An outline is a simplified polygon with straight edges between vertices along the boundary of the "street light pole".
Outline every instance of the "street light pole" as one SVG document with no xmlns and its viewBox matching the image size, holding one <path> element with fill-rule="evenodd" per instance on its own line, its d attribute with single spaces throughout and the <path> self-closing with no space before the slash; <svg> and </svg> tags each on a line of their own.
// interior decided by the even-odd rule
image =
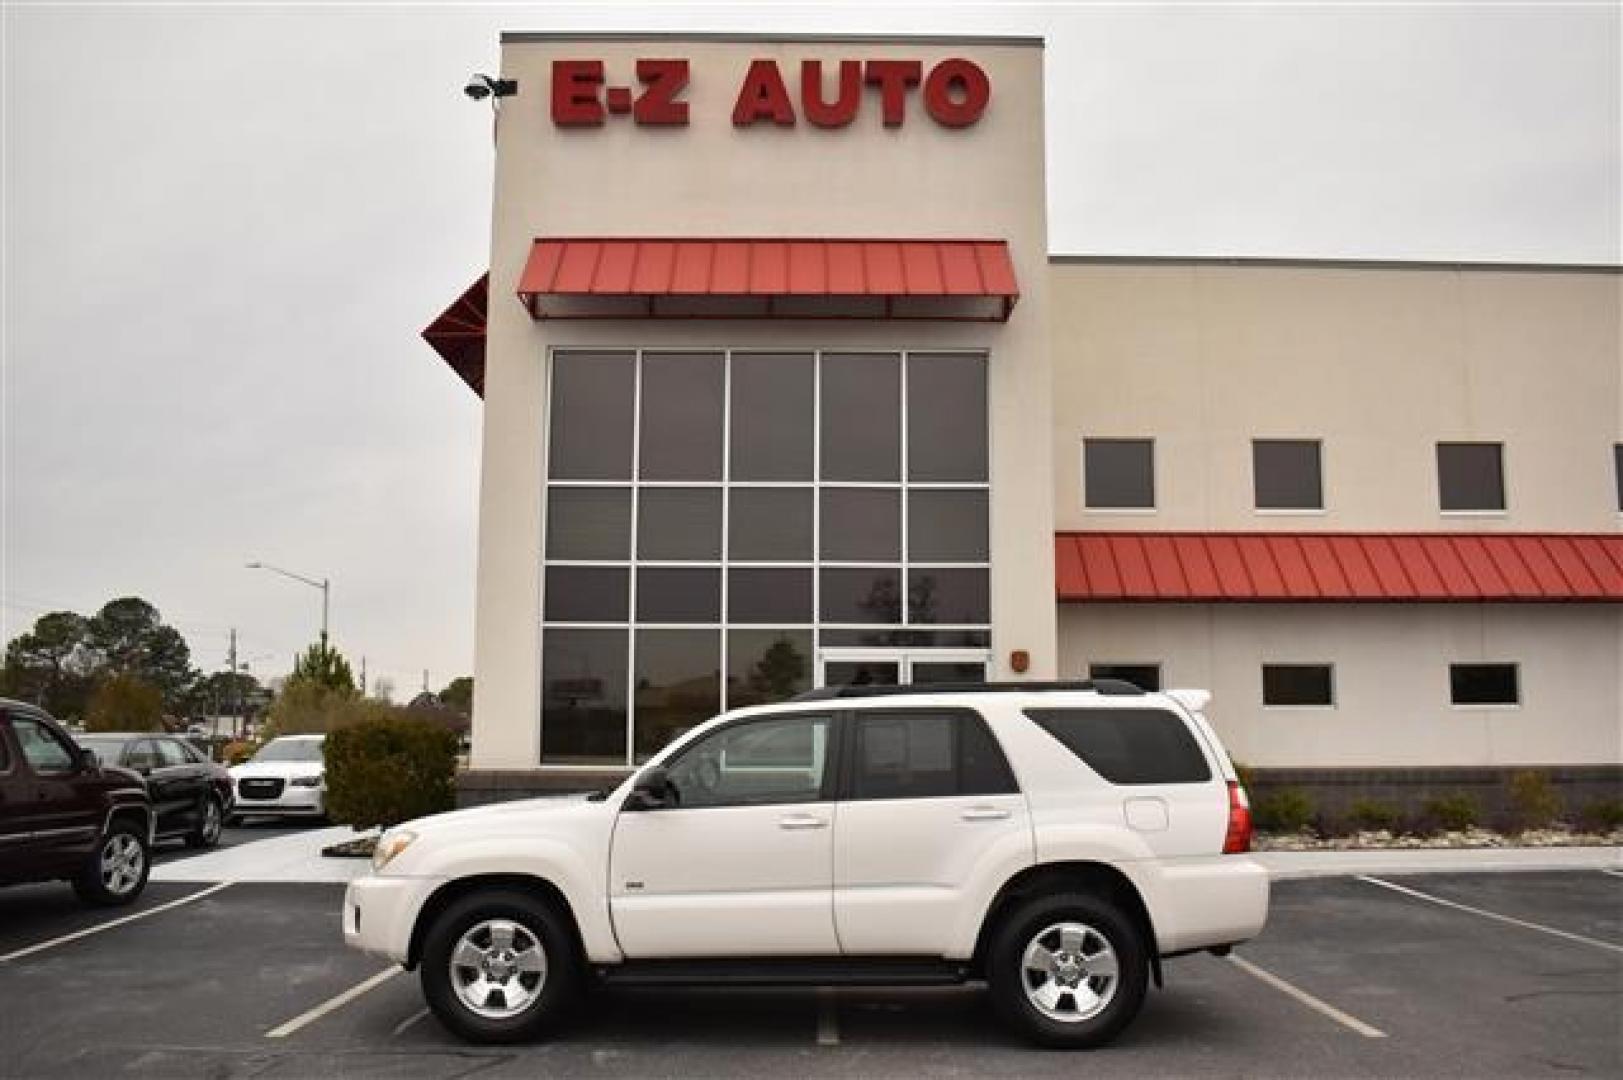
<svg viewBox="0 0 1623 1080">
<path fill-rule="evenodd" d="M 320 638 L 321 643 L 324 649 L 328 639 L 328 625 L 330 590 L 330 581 L 325 577 L 318 580 L 275 566 L 258 561 L 245 563 L 246 568 L 267 570 L 290 579 L 320 590 L 322 594 L 322 612 Z"/>
</svg>

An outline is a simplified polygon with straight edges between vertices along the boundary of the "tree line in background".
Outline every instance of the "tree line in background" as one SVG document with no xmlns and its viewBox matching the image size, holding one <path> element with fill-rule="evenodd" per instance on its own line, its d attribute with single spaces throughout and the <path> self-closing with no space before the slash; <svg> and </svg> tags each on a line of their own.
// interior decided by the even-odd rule
<svg viewBox="0 0 1623 1080">
<path fill-rule="evenodd" d="M 192 666 L 192 652 L 180 631 L 164 623 L 157 608 L 139 597 L 126 597 L 110 601 L 91 617 L 68 611 L 49 612 L 7 644 L 0 672 L 0 695 L 35 703 L 64 722 L 82 724 L 89 731 L 151 731 L 182 728 L 191 720 L 228 715 L 263 720 L 267 735 L 328 731 L 363 718 L 385 714 L 394 708 L 388 701 L 366 697 L 345 657 L 323 639 L 298 656 L 293 670 L 274 694 L 247 672 L 202 672 Z M 465 730 L 471 709 L 472 679 L 464 677 L 454 680 L 438 694 L 421 693 L 406 708 L 453 730 Z"/>
</svg>

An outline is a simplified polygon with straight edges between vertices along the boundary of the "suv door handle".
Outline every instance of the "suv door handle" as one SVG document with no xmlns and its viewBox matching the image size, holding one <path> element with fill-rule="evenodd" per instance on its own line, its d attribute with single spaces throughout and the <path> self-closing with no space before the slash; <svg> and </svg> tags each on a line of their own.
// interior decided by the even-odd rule
<svg viewBox="0 0 1623 1080">
<path fill-rule="evenodd" d="M 1002 808 L 982 806 L 967 808 L 960 812 L 961 820 L 970 821 L 995 820 L 1004 819 L 1010 817 L 1010 811 Z"/>
<path fill-rule="evenodd" d="M 827 821 L 821 817 L 811 814 L 788 814 L 779 818 L 779 827 L 786 830 L 820 829 L 826 827 Z"/>
</svg>

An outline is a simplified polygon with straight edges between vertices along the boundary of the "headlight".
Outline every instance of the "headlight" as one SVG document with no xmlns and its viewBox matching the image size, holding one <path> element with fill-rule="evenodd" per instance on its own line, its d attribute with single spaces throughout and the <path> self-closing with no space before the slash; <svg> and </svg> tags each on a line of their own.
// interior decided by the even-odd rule
<svg viewBox="0 0 1623 1080">
<path fill-rule="evenodd" d="M 320 787 L 324 779 L 324 774 L 318 774 L 314 776 L 294 778 L 291 782 L 293 786 L 308 788 Z"/>
<path fill-rule="evenodd" d="M 375 872 L 381 870 L 417 839 L 417 834 L 406 830 L 398 830 L 385 833 L 379 840 L 372 857 L 372 865 Z"/>
</svg>

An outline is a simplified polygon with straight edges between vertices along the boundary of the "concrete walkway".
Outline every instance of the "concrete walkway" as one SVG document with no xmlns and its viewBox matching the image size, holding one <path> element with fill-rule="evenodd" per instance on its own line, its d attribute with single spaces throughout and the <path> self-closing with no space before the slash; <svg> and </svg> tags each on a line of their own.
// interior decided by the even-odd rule
<svg viewBox="0 0 1623 1080">
<path fill-rule="evenodd" d="M 1397 874 L 1555 870 L 1609 870 L 1623 872 L 1623 846 L 1472 849 L 1419 849 L 1253 853 L 1252 857 L 1268 868 L 1274 880 L 1366 874 L 1392 875 Z M 370 861 L 358 858 L 328 858 L 321 855 L 321 848 L 360 835 L 341 825 L 249 842 L 201 855 L 155 865 L 150 878 L 155 881 L 184 882 L 346 882 L 369 871 Z"/>
</svg>

